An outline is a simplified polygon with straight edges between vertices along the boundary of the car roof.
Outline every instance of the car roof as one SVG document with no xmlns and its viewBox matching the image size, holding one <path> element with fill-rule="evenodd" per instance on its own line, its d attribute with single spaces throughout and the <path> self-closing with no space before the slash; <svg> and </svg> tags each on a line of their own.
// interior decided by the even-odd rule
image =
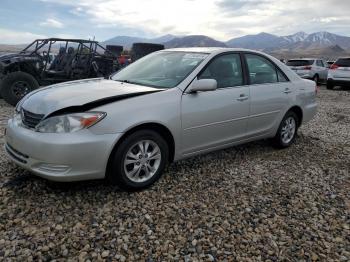
<svg viewBox="0 0 350 262">
<path fill-rule="evenodd" d="M 212 54 L 224 52 L 233 51 L 247 51 L 251 52 L 260 53 L 259 51 L 246 49 L 239 48 L 235 48 L 217 47 L 190 47 L 186 48 L 175 48 L 165 49 L 161 51 L 168 51 L 187 52 L 192 52 L 205 53 Z"/>
</svg>

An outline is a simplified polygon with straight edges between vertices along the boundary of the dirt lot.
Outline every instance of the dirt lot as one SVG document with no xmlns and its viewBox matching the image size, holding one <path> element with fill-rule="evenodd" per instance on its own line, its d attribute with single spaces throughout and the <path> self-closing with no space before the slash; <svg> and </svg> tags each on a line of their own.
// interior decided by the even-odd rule
<svg viewBox="0 0 350 262">
<path fill-rule="evenodd" d="M 69 258 L 76 260 L 165 261 L 169 260 L 194 261 L 255 261 L 259 260 L 280 261 L 350 261 L 350 91 L 328 91 L 323 88 L 319 94 L 319 112 L 314 120 L 301 128 L 296 144 L 287 150 L 280 151 L 273 149 L 266 140 L 245 145 L 172 164 L 159 182 L 149 190 L 132 194 L 123 192 L 100 181 L 77 183 L 66 185 L 51 183 L 33 176 L 10 163 L 0 149 L 0 260 L 65 260 Z M 3 133 L 5 124 L 13 109 L 0 100 L 0 132 Z M 4 145 L 1 134 L 0 146 Z"/>
</svg>

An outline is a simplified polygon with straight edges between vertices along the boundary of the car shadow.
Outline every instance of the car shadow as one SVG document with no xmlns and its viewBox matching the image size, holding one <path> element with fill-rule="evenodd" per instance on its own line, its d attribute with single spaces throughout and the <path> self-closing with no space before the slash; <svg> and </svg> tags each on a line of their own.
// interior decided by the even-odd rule
<svg viewBox="0 0 350 262">
<path fill-rule="evenodd" d="M 27 187 L 31 187 L 31 192 L 34 194 L 41 194 L 45 193 L 56 194 L 66 193 L 71 194 L 82 194 L 93 191 L 102 193 L 106 195 L 110 193 L 126 193 L 115 185 L 111 185 L 105 179 L 71 182 L 56 182 L 47 180 L 34 175 L 23 169 L 16 166 L 16 175 L 8 178 L 1 186 L 10 189 L 17 194 L 21 194 Z M 258 151 L 262 153 L 266 152 L 270 152 L 277 149 L 273 148 L 268 140 L 260 140 L 262 141 L 257 141 L 212 152 L 198 156 L 192 157 L 170 164 L 165 171 L 164 175 L 159 182 L 145 190 L 160 190 L 169 191 L 177 183 L 171 183 L 172 185 L 160 183 L 164 177 L 172 176 L 169 178 L 177 180 L 178 174 L 183 174 L 183 170 L 191 174 L 195 169 L 218 159 L 223 159 L 229 155 L 230 163 L 231 164 L 233 160 L 238 162 L 244 161 L 245 155 Z M 31 197 L 29 196 L 26 189 L 26 197 Z M 166 188 L 158 188 L 164 186 Z"/>
<path fill-rule="evenodd" d="M 218 166 L 218 162 L 220 162 L 219 168 L 224 172 L 226 168 L 238 167 L 246 161 L 258 162 L 262 160 L 270 161 L 281 158 L 281 154 L 288 154 L 288 150 L 293 150 L 293 148 L 303 147 L 305 143 L 309 144 L 314 142 L 320 143 L 311 137 L 298 134 L 297 143 L 289 149 L 283 150 L 275 149 L 271 144 L 270 140 L 262 140 L 228 148 L 189 158 L 170 164 L 165 171 L 161 179 L 149 188 L 134 193 L 126 192 L 115 186 L 110 184 L 105 180 L 94 180 L 74 182 L 53 182 L 36 176 L 20 168 L 13 169 L 7 171 L 14 171 L 15 175 L 8 178 L 0 187 L 5 187 L 14 194 L 16 201 L 23 201 L 30 200 L 35 202 L 39 201 L 44 194 L 50 196 L 57 205 L 66 198 L 71 199 L 78 196 L 84 204 L 90 201 L 88 195 L 93 197 L 94 201 L 102 201 L 108 198 L 117 198 L 121 201 L 125 201 L 131 197 L 138 197 L 156 193 L 164 194 L 165 193 L 175 191 L 180 187 L 192 187 L 188 184 L 186 176 L 198 175 L 198 181 L 204 178 L 201 175 L 211 170 L 211 166 Z M 215 182 L 220 183 L 220 181 Z"/>
</svg>

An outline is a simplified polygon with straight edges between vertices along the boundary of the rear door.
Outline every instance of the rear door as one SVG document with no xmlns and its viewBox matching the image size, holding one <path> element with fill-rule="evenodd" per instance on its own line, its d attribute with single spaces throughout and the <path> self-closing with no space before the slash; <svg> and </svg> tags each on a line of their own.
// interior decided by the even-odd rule
<svg viewBox="0 0 350 262">
<path fill-rule="evenodd" d="M 241 57 L 239 53 L 229 53 L 218 56 L 209 62 L 206 68 L 198 75 L 197 79 L 215 79 L 218 85 L 216 90 L 212 91 L 192 93 L 184 93 L 182 97 L 181 107 L 182 115 L 182 134 L 183 154 L 186 155 L 226 145 L 234 141 L 240 140 L 246 136 L 247 120 L 249 113 L 249 107 L 250 103 L 249 94 L 249 88 L 245 83 L 244 75 L 242 69 Z"/>
<path fill-rule="evenodd" d="M 250 115 L 247 130 L 250 137 L 262 136 L 270 132 L 280 120 L 281 116 L 289 106 L 290 93 L 294 92 L 292 84 L 282 72 L 277 67 L 274 63 L 265 57 L 255 54 L 248 53 L 245 55 L 248 72 L 250 85 Z"/>
</svg>

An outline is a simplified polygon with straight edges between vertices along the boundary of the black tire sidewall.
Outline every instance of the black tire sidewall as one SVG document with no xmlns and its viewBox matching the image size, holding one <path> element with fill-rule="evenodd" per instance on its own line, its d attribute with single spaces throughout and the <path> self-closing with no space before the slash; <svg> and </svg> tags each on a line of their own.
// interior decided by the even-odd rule
<svg viewBox="0 0 350 262">
<path fill-rule="evenodd" d="M 296 138 L 299 125 L 300 125 L 299 121 L 300 121 L 298 117 L 294 112 L 290 111 L 286 113 L 281 122 L 275 137 L 274 138 L 274 143 L 276 147 L 281 148 L 286 148 L 293 144 Z M 281 132 L 283 125 L 286 119 L 290 117 L 293 117 L 296 123 L 296 129 L 293 137 L 291 141 L 288 143 L 287 144 L 282 141 Z"/>
<path fill-rule="evenodd" d="M 319 76 L 316 74 L 313 78 L 313 79 L 317 86 L 319 84 L 320 80 Z"/>
<path fill-rule="evenodd" d="M 334 89 L 334 85 L 328 82 L 326 87 L 329 91 L 330 90 Z"/>
<path fill-rule="evenodd" d="M 1 95 L 5 101 L 13 106 L 14 106 L 18 103 L 19 99 L 13 95 L 12 91 L 11 89 L 13 84 L 18 81 L 22 81 L 28 83 L 28 84 L 30 88 L 30 92 L 40 87 L 36 79 L 31 75 L 25 72 L 17 71 L 19 72 L 14 72 L 7 75 L 2 79 L 1 87 L 0 92 Z"/>
<path fill-rule="evenodd" d="M 139 190 L 144 189 L 150 186 L 159 179 L 163 172 L 166 166 L 168 161 L 169 151 L 168 146 L 166 142 L 161 135 L 151 130 L 139 130 L 125 138 L 117 147 L 112 154 L 111 159 L 111 167 L 108 171 L 106 177 L 108 181 L 119 186 L 121 189 L 129 191 L 135 191 Z M 137 183 L 130 180 L 126 175 L 124 170 L 123 163 L 125 156 L 130 147 L 136 143 L 141 140 L 151 140 L 155 142 L 159 147 L 161 151 L 162 157 L 160 165 L 156 173 L 150 179 L 146 181 L 141 183 Z"/>
</svg>

